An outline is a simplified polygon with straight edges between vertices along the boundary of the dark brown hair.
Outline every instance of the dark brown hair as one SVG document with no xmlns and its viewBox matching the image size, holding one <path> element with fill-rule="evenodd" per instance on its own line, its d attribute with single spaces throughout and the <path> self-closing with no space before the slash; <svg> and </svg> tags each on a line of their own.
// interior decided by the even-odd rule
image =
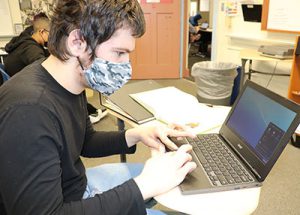
<svg viewBox="0 0 300 215">
<path fill-rule="evenodd" d="M 87 48 L 92 50 L 91 58 L 94 58 L 95 50 L 97 46 L 111 38 L 115 31 L 123 27 L 129 27 L 132 31 L 132 36 L 137 37 L 141 37 L 145 32 L 145 22 L 143 13 L 137 0 L 58 0 L 51 18 L 51 29 L 48 42 L 48 48 L 50 53 L 63 61 L 68 60 L 70 55 L 66 45 L 66 40 L 70 32 L 76 29 L 80 29 L 81 36 L 87 43 Z"/>
</svg>

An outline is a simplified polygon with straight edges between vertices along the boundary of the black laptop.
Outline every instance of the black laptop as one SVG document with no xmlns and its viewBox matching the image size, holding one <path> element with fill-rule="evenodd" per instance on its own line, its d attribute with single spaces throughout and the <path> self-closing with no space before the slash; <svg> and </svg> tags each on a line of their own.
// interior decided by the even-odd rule
<svg viewBox="0 0 300 215">
<path fill-rule="evenodd" d="M 197 164 L 197 168 L 185 178 L 180 187 L 183 194 L 191 194 L 212 192 L 255 187 L 260 186 L 265 179 L 290 139 L 300 122 L 300 106 L 293 102 L 276 94 L 265 88 L 250 81 L 247 81 L 221 128 L 219 134 L 207 134 L 197 135 L 197 138 L 193 139 L 188 138 L 177 142 L 177 144 L 182 144 L 188 141 L 193 145 L 192 157 Z"/>
</svg>

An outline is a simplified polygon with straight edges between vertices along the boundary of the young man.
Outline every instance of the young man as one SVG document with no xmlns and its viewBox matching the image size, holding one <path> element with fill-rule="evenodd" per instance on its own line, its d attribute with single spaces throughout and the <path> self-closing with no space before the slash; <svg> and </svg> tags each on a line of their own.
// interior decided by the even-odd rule
<svg viewBox="0 0 300 215">
<path fill-rule="evenodd" d="M 10 46 L 14 44 L 15 42 L 19 40 L 23 37 L 31 36 L 34 32 L 33 23 L 41 18 L 49 19 L 48 18 L 48 16 L 43 12 L 41 12 L 37 14 L 33 17 L 32 24 L 24 29 L 25 30 L 21 32 L 20 35 L 13 37 L 6 46 L 7 49 L 10 49 Z"/>
<path fill-rule="evenodd" d="M 212 34 L 208 32 L 202 31 L 200 31 L 199 21 L 203 18 L 202 17 L 198 12 L 195 16 L 191 16 L 189 19 L 190 28 L 189 26 L 190 33 L 192 29 L 192 31 L 196 31 L 194 35 L 190 35 L 190 39 L 194 39 L 194 42 L 197 41 L 199 42 L 199 46 L 198 53 L 194 54 L 202 58 L 209 57 L 210 53 L 209 55 L 208 47 L 211 42 L 212 38 Z M 193 27 L 195 28 L 192 28 Z"/>
<path fill-rule="evenodd" d="M 26 31 L 18 37 L 12 39 L 12 41 L 8 43 L 5 47 L 5 49 L 8 54 L 4 60 L 5 67 L 8 75 L 12 76 L 22 70 L 23 68 L 37 60 L 43 58 L 50 56 L 48 52 L 44 47 L 48 41 L 48 37 L 50 28 L 50 20 L 46 17 L 39 17 L 33 21 L 33 31 L 32 35 L 26 33 L 28 30 Z"/>
<path fill-rule="evenodd" d="M 167 136 L 194 136 L 187 132 L 165 127 L 139 127 L 121 132 L 98 132 L 93 130 L 86 111 L 86 98 L 83 90 L 88 87 L 108 95 L 120 88 L 131 77 L 131 67 L 129 61 L 129 53 L 134 50 L 136 38 L 142 36 L 145 30 L 143 14 L 137 0 L 59 0 L 52 17 L 49 44 L 50 57 L 43 61 L 38 61 L 25 68 L 21 73 L 7 82 L 0 90 L 0 171 L 4 174 L 0 174 L 0 214 L 6 215 L 17 214 L 25 215 L 30 214 L 83 214 L 87 215 L 102 214 L 146 214 L 144 201 L 169 190 L 178 185 L 190 171 L 197 167 L 189 154 L 190 146 L 185 145 L 177 149 Z M 111 164 L 85 170 L 80 157 L 99 157 L 122 153 L 133 153 L 139 141 L 160 153 L 147 161 L 144 167 L 138 164 Z M 165 153 L 165 145 L 178 151 Z M 159 214 L 159 212 L 147 210 L 148 214 Z"/>
</svg>

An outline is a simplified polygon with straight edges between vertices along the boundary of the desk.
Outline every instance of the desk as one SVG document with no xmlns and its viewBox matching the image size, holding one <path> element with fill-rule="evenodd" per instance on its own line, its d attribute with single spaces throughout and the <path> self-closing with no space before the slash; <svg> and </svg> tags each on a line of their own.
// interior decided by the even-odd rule
<svg viewBox="0 0 300 215">
<path fill-rule="evenodd" d="M 199 28 L 198 32 L 201 32 L 199 33 L 204 32 L 212 33 L 213 29 L 211 28 L 203 29 Z"/>
<path fill-rule="evenodd" d="M 234 215 L 251 214 L 256 208 L 258 204 L 259 200 L 260 192 L 260 188 L 255 188 L 222 192 L 211 193 L 190 195 L 182 195 L 180 189 L 176 187 L 168 192 L 154 198 L 158 201 L 158 202 L 167 207 L 174 210 L 189 214 L 197 215 L 200 214 L 223 214 Z M 160 121 L 154 120 L 141 125 L 134 122 L 113 111 L 109 110 L 108 109 L 108 113 L 118 118 L 118 120 L 124 121 L 133 127 L 140 126 L 149 126 L 158 125 L 162 123 Z M 223 113 L 227 116 L 227 111 Z M 214 132 L 219 129 L 212 131 Z"/>
<path fill-rule="evenodd" d="M 0 63 L 3 64 L 4 64 L 4 58 L 3 60 L 4 56 L 8 55 L 8 53 L 1 49 L 0 50 Z"/>
<path fill-rule="evenodd" d="M 255 188 L 240 190 L 219 192 L 213 193 L 202 194 L 188 195 L 182 195 L 178 186 L 170 191 L 162 195 L 155 197 L 158 202 L 163 205 L 174 210 L 193 215 L 201 215 L 199 214 L 208 215 L 244 215 L 253 213 L 257 207 L 259 200 L 260 188 Z"/>
<path fill-rule="evenodd" d="M 245 69 L 246 64 L 249 59 L 249 66 L 248 77 L 249 81 L 251 78 L 251 74 L 253 73 L 270 74 L 264 72 L 254 71 L 252 68 L 252 61 L 254 60 L 261 61 L 280 62 L 292 62 L 292 59 L 282 59 L 267 57 L 260 55 L 260 52 L 256 51 L 258 50 L 248 49 L 244 49 L 240 51 L 240 55 L 242 63 L 242 67 L 241 78 L 240 86 L 243 86 L 244 81 L 246 72 Z"/>
</svg>

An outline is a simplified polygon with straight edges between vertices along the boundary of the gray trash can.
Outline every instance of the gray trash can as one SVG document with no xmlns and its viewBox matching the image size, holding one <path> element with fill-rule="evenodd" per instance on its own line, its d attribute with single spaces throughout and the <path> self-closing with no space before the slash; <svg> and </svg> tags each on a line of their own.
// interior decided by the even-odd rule
<svg viewBox="0 0 300 215">
<path fill-rule="evenodd" d="M 205 61 L 199 62 L 194 64 L 192 68 L 192 76 L 195 78 L 195 82 L 197 87 L 197 97 L 198 101 L 202 103 L 206 103 L 216 105 L 222 105 L 229 106 L 231 97 L 234 80 L 237 75 L 237 65 L 232 63 L 222 62 Z"/>
</svg>

